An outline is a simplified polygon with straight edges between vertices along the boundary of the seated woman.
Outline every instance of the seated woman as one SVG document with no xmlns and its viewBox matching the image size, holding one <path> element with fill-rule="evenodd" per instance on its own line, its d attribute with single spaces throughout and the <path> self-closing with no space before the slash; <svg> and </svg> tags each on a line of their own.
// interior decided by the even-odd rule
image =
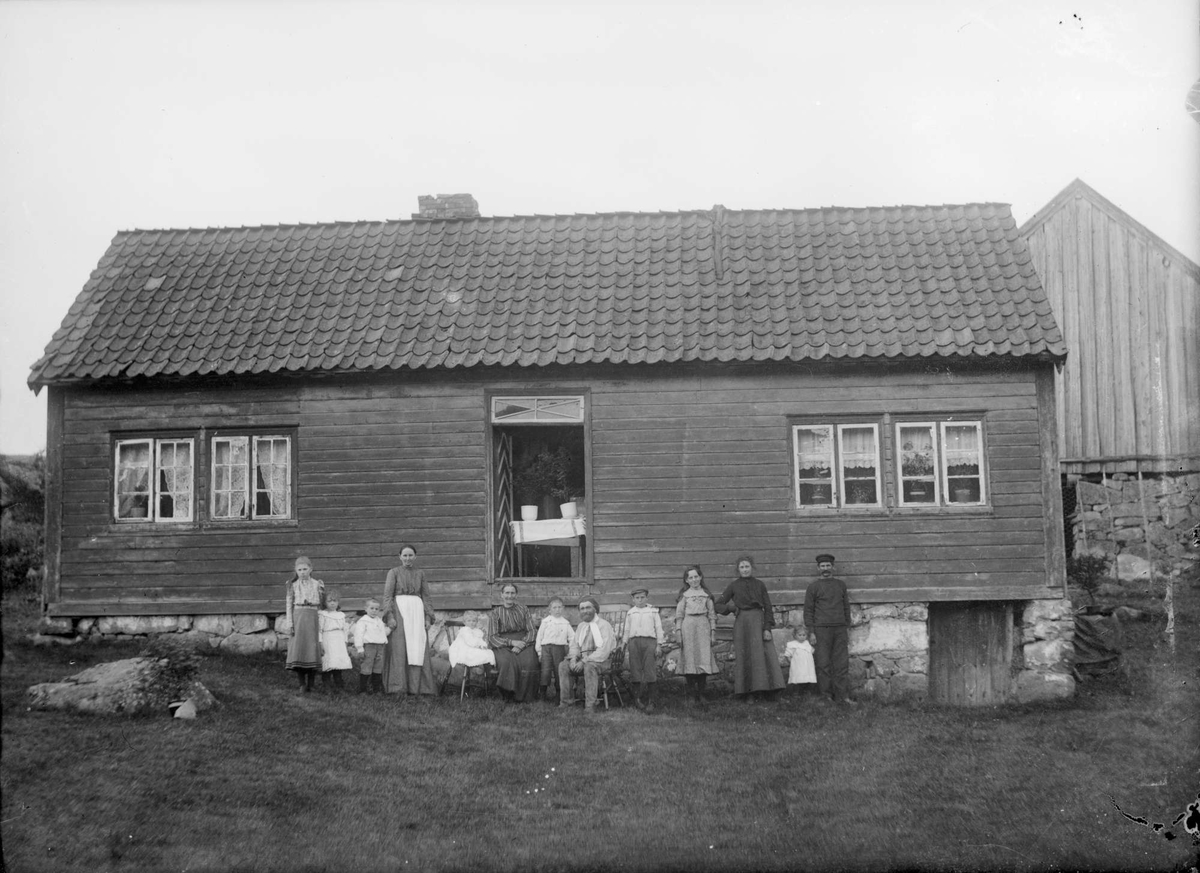
<svg viewBox="0 0 1200 873">
<path fill-rule="evenodd" d="M 502 587 L 502 604 L 493 608 L 489 642 L 494 651 L 496 667 L 498 672 L 497 686 L 505 700 L 520 702 L 531 702 L 535 699 L 540 668 L 534 645 L 535 631 L 531 615 L 525 607 L 516 603 L 517 587 L 510 582 Z"/>
<path fill-rule="evenodd" d="M 495 666 L 496 658 L 479 626 L 481 615 L 477 612 L 469 611 L 464 614 L 464 626 L 457 635 L 448 652 L 449 662 L 453 668 L 461 665 L 468 667 L 488 665 Z"/>
</svg>

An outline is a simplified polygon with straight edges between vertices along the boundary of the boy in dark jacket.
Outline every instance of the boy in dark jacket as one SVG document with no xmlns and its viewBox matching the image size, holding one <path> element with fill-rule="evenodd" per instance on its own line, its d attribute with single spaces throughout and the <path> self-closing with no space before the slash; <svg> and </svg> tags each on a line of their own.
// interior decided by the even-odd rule
<svg viewBox="0 0 1200 873">
<path fill-rule="evenodd" d="M 849 668 L 848 631 L 850 624 L 850 605 L 845 583 L 833 575 L 835 558 L 830 553 L 815 556 L 820 577 L 808 586 L 805 597 L 804 620 L 810 642 L 814 648 L 814 657 L 819 695 L 852 705 L 857 703 L 849 697 Z"/>
</svg>

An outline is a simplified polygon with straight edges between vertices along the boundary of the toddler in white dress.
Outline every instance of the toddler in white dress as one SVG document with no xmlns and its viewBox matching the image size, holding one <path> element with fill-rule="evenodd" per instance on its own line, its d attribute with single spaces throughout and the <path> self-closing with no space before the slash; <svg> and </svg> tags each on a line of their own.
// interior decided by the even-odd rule
<svg viewBox="0 0 1200 873">
<path fill-rule="evenodd" d="M 448 656 L 452 668 L 461 665 L 467 667 L 487 665 L 495 666 L 495 655 L 486 640 L 482 631 L 478 626 L 480 618 L 479 612 L 468 611 L 464 615 L 465 626 L 459 631 L 454 641 L 449 648 Z"/>
<path fill-rule="evenodd" d="M 808 641 L 803 627 L 794 628 L 794 639 L 788 643 L 784 650 L 784 655 L 789 661 L 789 669 L 787 681 L 789 685 L 804 685 L 816 683 L 816 677 L 813 653 L 813 646 Z"/>
<path fill-rule="evenodd" d="M 326 594 L 326 608 L 318 612 L 319 637 L 321 649 L 322 686 L 327 689 L 332 681 L 332 693 L 340 693 L 343 688 L 343 680 L 342 671 L 353 668 L 348 649 L 347 629 L 348 625 L 345 614 L 339 610 L 339 599 L 336 591 L 328 590 Z"/>
</svg>

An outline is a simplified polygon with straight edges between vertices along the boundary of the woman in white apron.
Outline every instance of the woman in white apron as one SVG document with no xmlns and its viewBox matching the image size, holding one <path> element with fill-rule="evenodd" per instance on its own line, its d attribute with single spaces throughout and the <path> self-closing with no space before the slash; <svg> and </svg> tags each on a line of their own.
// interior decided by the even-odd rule
<svg viewBox="0 0 1200 873">
<path fill-rule="evenodd" d="M 431 660 L 432 656 L 427 631 L 435 619 L 428 597 L 424 571 L 415 568 L 416 549 L 406 544 L 400 551 L 400 565 L 389 570 L 382 600 L 385 621 L 394 629 L 388 640 L 383 673 L 383 682 L 386 693 L 436 694 L 437 690 L 433 677 Z"/>
</svg>

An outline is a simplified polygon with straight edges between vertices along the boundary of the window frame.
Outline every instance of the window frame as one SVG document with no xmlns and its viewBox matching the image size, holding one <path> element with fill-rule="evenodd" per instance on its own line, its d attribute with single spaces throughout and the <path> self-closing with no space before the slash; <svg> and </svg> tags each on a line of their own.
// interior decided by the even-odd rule
<svg viewBox="0 0 1200 873">
<path fill-rule="evenodd" d="M 817 420 L 791 421 L 793 509 L 804 512 L 841 511 L 862 512 L 887 511 L 884 459 L 885 455 L 879 418 L 843 420 L 824 418 Z M 873 444 L 874 498 L 872 502 L 848 503 L 849 485 L 863 480 L 859 477 L 847 477 L 845 438 L 847 431 L 870 430 Z M 824 431 L 830 444 L 829 453 L 825 459 L 829 464 L 830 477 L 800 478 L 802 457 L 799 435 L 801 431 Z M 827 483 L 831 491 L 829 502 L 802 502 L 805 487 L 820 487 Z"/>
<path fill-rule="evenodd" d="M 113 523 L 122 525 L 139 524 L 159 524 L 178 525 L 194 523 L 197 517 L 197 458 L 195 437 L 176 434 L 158 436 L 130 436 L 113 438 L 113 467 L 111 517 Z M 164 471 L 162 459 L 164 445 L 187 445 L 190 463 L 187 467 L 186 481 L 188 486 L 186 492 L 190 498 L 187 515 L 164 517 L 162 513 L 162 498 L 168 496 L 175 497 L 185 492 L 179 490 L 163 491 L 161 482 Z M 148 491 L 121 491 L 122 475 L 121 453 L 123 448 L 140 444 L 147 445 L 149 452 L 149 461 L 147 479 Z M 148 501 L 146 515 L 130 516 L 121 516 L 121 500 L 123 494 L 136 495 L 144 492 Z M 178 470 L 181 465 L 173 464 L 169 469 Z"/>
<path fill-rule="evenodd" d="M 273 428 L 259 431 L 245 430 L 211 432 L 208 442 L 209 455 L 206 466 L 208 477 L 206 520 L 216 525 L 235 525 L 251 523 L 296 522 L 296 448 L 295 433 L 281 429 Z M 245 515 L 215 515 L 219 494 L 238 494 L 234 489 L 218 490 L 217 459 L 219 442 L 235 443 L 244 440 L 245 449 L 244 486 L 240 493 L 244 496 Z M 259 494 L 270 493 L 270 489 L 259 489 L 257 479 L 260 442 L 283 440 L 286 469 L 284 487 L 286 512 L 263 514 L 258 510 Z"/>
<path fill-rule="evenodd" d="M 986 508 L 989 504 L 985 419 L 982 415 L 978 417 L 966 418 L 941 416 L 895 420 L 892 430 L 895 451 L 894 472 L 896 479 L 896 508 L 908 510 L 949 510 Z M 904 483 L 906 478 L 903 472 L 904 442 L 900 431 L 912 428 L 930 428 L 933 434 L 934 498 L 932 502 L 906 501 L 904 495 Z M 977 443 L 974 459 L 977 469 L 976 474 L 955 476 L 954 479 L 974 479 L 977 483 L 979 499 L 968 501 L 954 500 L 954 494 L 958 489 L 952 488 L 949 471 L 952 452 L 948 450 L 946 433 L 949 428 L 965 428 L 974 429 Z"/>
<path fill-rule="evenodd" d="M 535 394 L 525 395 L 513 394 L 493 395 L 489 397 L 489 418 L 492 426 L 535 425 L 539 426 L 556 425 L 584 425 L 587 417 L 587 396 L 581 393 L 561 394 Z M 497 409 L 500 404 L 524 407 L 524 412 L 518 411 L 503 413 Z M 577 412 L 569 415 L 554 408 L 573 406 Z"/>
<path fill-rule="evenodd" d="M 894 444 L 896 487 L 896 506 L 902 508 L 921 508 L 938 507 L 943 505 L 944 490 L 942 486 L 940 440 L 937 420 L 919 420 L 917 421 L 896 421 L 894 425 Z M 924 428 L 931 438 L 931 470 L 929 476 L 905 476 L 903 468 L 905 451 L 903 438 L 901 434 L 902 429 L 915 429 Z M 933 501 L 906 501 L 904 487 L 906 480 L 917 482 L 931 482 L 933 490 Z"/>
<path fill-rule="evenodd" d="M 941 439 L 941 476 L 945 484 L 943 505 L 950 508 L 987 506 L 988 502 L 988 494 L 986 468 L 985 434 L 982 420 L 964 419 L 946 419 L 939 422 L 939 435 Z M 979 499 L 972 501 L 953 501 L 953 494 L 960 490 L 952 487 L 950 481 L 951 477 L 949 472 L 951 452 L 947 447 L 946 430 L 953 427 L 970 427 L 975 430 L 977 445 L 975 451 L 976 474 L 968 476 L 958 475 L 955 479 L 975 479 L 978 483 Z"/>
</svg>

